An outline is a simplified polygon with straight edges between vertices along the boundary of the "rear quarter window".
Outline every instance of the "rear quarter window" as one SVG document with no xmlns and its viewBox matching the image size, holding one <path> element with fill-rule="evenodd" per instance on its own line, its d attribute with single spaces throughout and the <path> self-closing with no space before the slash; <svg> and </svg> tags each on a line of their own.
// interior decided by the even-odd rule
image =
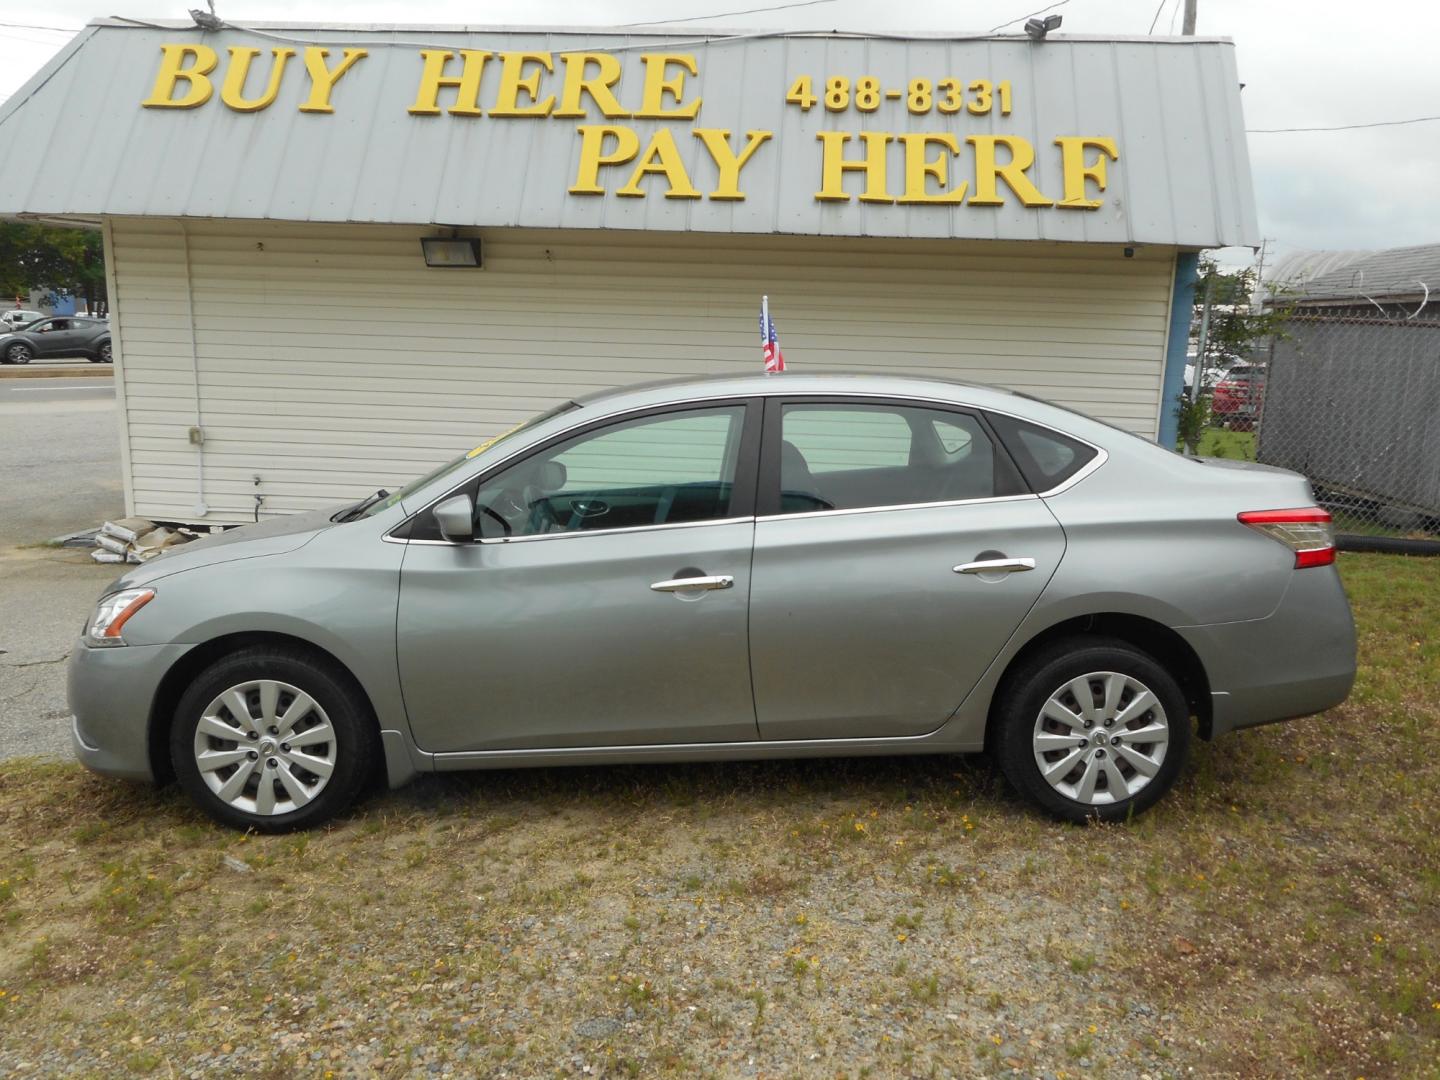
<svg viewBox="0 0 1440 1080">
<path fill-rule="evenodd" d="M 1056 431 L 1001 414 L 989 414 L 988 419 L 1018 466 L 1025 480 L 1034 492 L 1044 492 L 1059 486 L 1077 474 L 1098 455 L 1098 451 L 1087 444 Z"/>
</svg>

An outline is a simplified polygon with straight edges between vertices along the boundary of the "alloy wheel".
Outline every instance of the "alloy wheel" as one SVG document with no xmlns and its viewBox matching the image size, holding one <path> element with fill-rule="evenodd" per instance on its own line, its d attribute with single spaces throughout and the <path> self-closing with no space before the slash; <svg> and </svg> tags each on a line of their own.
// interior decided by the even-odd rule
<svg viewBox="0 0 1440 1080">
<path fill-rule="evenodd" d="M 6 355 L 8 362 L 16 364 L 28 364 L 32 358 L 33 354 L 31 350 L 28 346 L 21 344 L 17 344 L 10 347 Z"/>
<path fill-rule="evenodd" d="M 257 679 L 238 684 L 220 693 L 203 712 L 194 731 L 193 750 L 200 777 L 213 793 L 234 809 L 263 817 L 290 813 L 310 803 L 324 790 L 335 770 L 338 749 L 334 729 L 323 708 L 306 692 L 288 683 L 269 679 Z"/>
<path fill-rule="evenodd" d="M 1077 676 L 1050 694 L 1034 723 L 1032 745 L 1035 762 L 1046 782 L 1067 799 L 1086 805 L 1103 805 L 1122 802 L 1144 789 L 1161 769 L 1170 739 L 1169 721 L 1157 695 L 1135 677 L 1109 670 Z"/>
</svg>

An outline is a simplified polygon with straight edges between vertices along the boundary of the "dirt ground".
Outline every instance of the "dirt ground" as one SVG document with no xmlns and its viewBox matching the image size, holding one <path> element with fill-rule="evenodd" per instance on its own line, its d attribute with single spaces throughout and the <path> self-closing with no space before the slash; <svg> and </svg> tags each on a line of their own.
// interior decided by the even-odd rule
<svg viewBox="0 0 1440 1080">
<path fill-rule="evenodd" d="M 1129 825 L 1076 828 L 1042 819 L 1007 793 L 978 759 L 937 758 L 523 771 L 428 778 L 398 792 L 374 796 L 331 830 L 283 837 L 244 836 L 211 826 L 178 795 L 108 782 L 63 764 L 0 763 L 0 1074 L 53 1076 L 689 1076 L 1360 1077 L 1435 1077 L 1440 1032 L 1440 774 L 1440 561 L 1344 555 L 1341 566 L 1361 625 L 1362 672 L 1352 701 L 1330 714 L 1198 744 L 1179 785 L 1157 808 Z"/>
</svg>

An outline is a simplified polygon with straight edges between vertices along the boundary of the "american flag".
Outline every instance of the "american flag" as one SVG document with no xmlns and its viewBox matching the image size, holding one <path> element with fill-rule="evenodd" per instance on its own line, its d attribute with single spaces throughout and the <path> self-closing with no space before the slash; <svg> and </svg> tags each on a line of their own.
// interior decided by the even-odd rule
<svg viewBox="0 0 1440 1080">
<path fill-rule="evenodd" d="M 778 341 L 777 329 L 768 312 L 768 295 L 762 298 L 760 320 L 760 332 L 765 373 L 776 373 L 785 371 L 784 357 Z"/>
</svg>

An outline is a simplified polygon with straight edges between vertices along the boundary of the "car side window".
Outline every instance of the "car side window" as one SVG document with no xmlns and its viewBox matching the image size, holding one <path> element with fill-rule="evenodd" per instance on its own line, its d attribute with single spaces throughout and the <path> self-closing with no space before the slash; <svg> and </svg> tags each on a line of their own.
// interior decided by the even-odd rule
<svg viewBox="0 0 1440 1080">
<path fill-rule="evenodd" d="M 1040 493 L 1056 487 L 1072 477 L 1097 456 L 1097 451 L 1089 445 L 1050 429 L 1000 414 L 991 414 L 989 420 L 1011 453 L 1031 488 Z"/>
<path fill-rule="evenodd" d="M 488 539 L 628 528 L 717 520 L 729 516 L 745 416 L 745 406 L 727 406 L 651 415 L 589 431 L 531 456 L 485 481 L 476 491 L 476 536 Z"/>
<path fill-rule="evenodd" d="M 1019 493 L 1020 479 L 979 420 L 969 413 L 891 404 L 868 405 L 797 403 L 783 405 L 780 420 L 778 513 L 801 513 L 981 499 Z"/>
</svg>

